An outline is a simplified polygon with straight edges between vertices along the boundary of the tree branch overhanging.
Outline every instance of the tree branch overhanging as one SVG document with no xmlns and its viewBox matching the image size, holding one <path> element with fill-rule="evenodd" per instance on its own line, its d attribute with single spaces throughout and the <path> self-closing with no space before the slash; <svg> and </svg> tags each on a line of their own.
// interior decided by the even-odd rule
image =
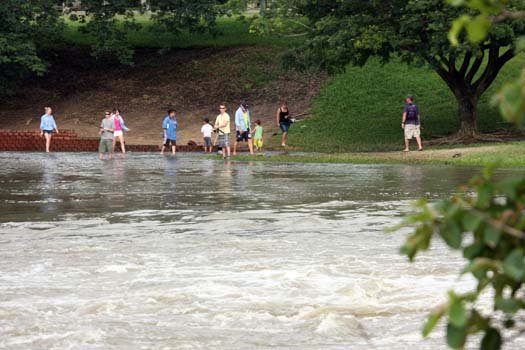
<svg viewBox="0 0 525 350">
<path fill-rule="evenodd" d="M 510 11 L 506 10 L 497 15 L 498 16 L 493 16 L 491 19 L 493 23 L 499 23 L 504 21 L 508 19 L 521 19 L 525 18 L 525 11 Z"/>
<path fill-rule="evenodd" d="M 474 77 L 478 71 L 480 67 L 483 62 L 485 54 L 484 51 L 481 51 L 481 54 L 477 56 L 475 60 L 470 69 L 465 77 L 465 81 L 469 84 L 471 83 Z"/>
<path fill-rule="evenodd" d="M 472 54 L 470 51 L 466 53 L 463 59 L 463 62 L 460 68 L 459 72 L 461 75 L 461 76 L 465 77 L 465 75 L 470 64 L 472 56 Z"/>
<path fill-rule="evenodd" d="M 499 47 L 491 49 L 489 53 L 489 61 L 485 70 L 481 77 L 472 85 L 477 92 L 479 96 L 488 89 L 488 88 L 496 78 L 499 72 L 504 65 L 511 59 L 515 56 L 515 52 L 513 48 L 508 49 L 505 53 L 499 56 Z"/>
</svg>

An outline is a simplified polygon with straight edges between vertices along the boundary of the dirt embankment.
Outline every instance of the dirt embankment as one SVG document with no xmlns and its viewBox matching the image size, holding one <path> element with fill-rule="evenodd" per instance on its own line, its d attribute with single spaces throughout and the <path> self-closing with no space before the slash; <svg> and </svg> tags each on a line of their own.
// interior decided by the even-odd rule
<svg viewBox="0 0 525 350">
<path fill-rule="evenodd" d="M 280 100 L 287 100 L 291 110 L 297 113 L 307 110 L 312 97 L 316 94 L 326 77 L 321 74 L 300 74 L 296 72 L 282 72 L 278 57 L 280 53 L 268 48 L 242 47 L 241 48 L 158 51 L 137 51 L 134 66 L 124 66 L 109 62 L 95 62 L 87 52 L 75 49 L 60 53 L 50 59 L 52 63 L 49 73 L 45 77 L 25 82 L 21 93 L 2 102 L 0 113 L 0 128 L 19 129 L 38 129 L 40 116 L 45 105 L 51 105 L 59 128 L 76 130 L 80 136 L 96 136 L 103 111 L 115 107 L 120 109 L 131 132 L 127 133 L 127 142 L 137 144 L 160 144 L 161 126 L 167 108 L 175 108 L 178 112 L 179 131 L 178 141 L 184 144 L 190 140 L 201 142 L 200 128 L 204 117 L 214 120 L 218 112 L 218 104 L 224 101 L 228 106 L 232 118 L 242 98 L 247 99 L 251 105 L 254 119 L 261 119 L 269 137 L 276 129 L 274 116 Z"/>
</svg>

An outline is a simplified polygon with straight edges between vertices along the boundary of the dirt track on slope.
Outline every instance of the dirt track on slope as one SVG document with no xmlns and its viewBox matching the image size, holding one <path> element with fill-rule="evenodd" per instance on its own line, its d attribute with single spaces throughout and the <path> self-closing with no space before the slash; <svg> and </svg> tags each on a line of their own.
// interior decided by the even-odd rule
<svg viewBox="0 0 525 350">
<path fill-rule="evenodd" d="M 254 119 L 261 119 L 269 137 L 276 129 L 274 115 L 281 99 L 287 100 L 293 113 L 301 113 L 309 108 L 311 100 L 327 77 L 321 74 L 283 73 L 279 67 L 278 52 L 272 52 L 270 48 L 239 47 L 241 48 L 178 50 L 165 52 L 153 51 L 140 51 L 136 53 L 134 66 L 124 66 L 111 62 L 95 62 L 86 51 L 71 50 L 51 58 L 52 64 L 49 73 L 44 77 L 25 82 L 21 94 L 4 100 L 0 112 L 0 128 L 13 129 L 38 129 L 43 106 L 52 105 L 59 129 L 73 129 L 81 136 L 97 136 L 98 126 L 105 110 L 115 107 L 121 109 L 127 125 L 132 130 L 127 135 L 127 142 L 131 144 L 160 144 L 161 123 L 167 109 L 174 108 L 178 111 L 179 132 L 178 141 L 183 145 L 190 140 L 201 141 L 200 129 L 204 116 L 214 120 L 219 102 L 226 101 L 231 117 L 242 99 L 247 99 L 251 105 Z"/>
</svg>

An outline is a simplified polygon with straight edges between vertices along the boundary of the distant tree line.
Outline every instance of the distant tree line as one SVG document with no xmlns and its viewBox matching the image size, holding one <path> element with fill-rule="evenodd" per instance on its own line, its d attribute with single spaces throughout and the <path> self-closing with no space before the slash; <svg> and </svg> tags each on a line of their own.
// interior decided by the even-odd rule
<svg viewBox="0 0 525 350">
<path fill-rule="evenodd" d="M 47 68 L 41 54 L 61 40 L 66 18 L 81 23 L 80 30 L 93 38 L 91 46 L 92 55 L 97 58 L 112 56 L 124 63 L 132 63 L 133 49 L 126 38 L 130 30 L 139 29 L 141 24 L 136 19 L 137 14 L 148 12 L 156 30 L 177 33 L 183 30 L 218 34 L 216 23 L 218 17 L 243 10 L 249 5 L 259 6 L 262 15 L 252 17 L 252 31 L 306 37 L 304 45 L 286 56 L 285 63 L 301 68 L 314 66 L 331 71 L 339 71 L 348 64 L 363 65 L 372 57 L 378 57 L 384 62 L 396 57 L 410 64 L 426 65 L 432 68 L 450 89 L 458 103 L 459 139 L 480 138 L 477 128 L 477 103 L 494 81 L 505 64 L 515 56 L 519 37 L 525 35 L 525 19 L 521 16 L 505 16 L 506 13 L 522 13 L 525 9 L 525 0 L 468 1 L 470 7 L 453 7 L 440 0 L 384 0 L 380 1 L 350 0 L 166 0 L 84 0 L 80 1 L 38 0 L 25 1 L 15 0 L 3 0 L 0 4 L 0 95 L 10 91 L 14 82 L 29 74 L 43 74 Z M 452 28 L 454 46 L 450 45 L 447 33 Z M 453 26 L 454 18 L 462 18 L 461 24 Z M 482 35 L 489 26 L 492 30 L 486 35 Z M 508 12 L 500 13 L 501 6 Z M 459 0 L 452 3 L 462 4 Z"/>
<path fill-rule="evenodd" d="M 445 0 L 388 0 L 376 1 L 354 0 L 266 0 L 264 15 L 253 20 L 252 30 L 260 32 L 276 32 L 285 35 L 304 35 L 307 39 L 305 45 L 297 49 L 287 60 L 291 65 L 304 68 L 313 66 L 332 71 L 340 71 L 349 64 L 363 65 L 372 57 L 377 57 L 383 62 L 396 58 L 413 65 L 427 65 L 435 71 L 452 92 L 457 101 L 460 126 L 457 139 L 483 138 L 477 132 L 477 105 L 480 98 L 491 85 L 504 65 L 515 56 L 519 36 L 525 35 L 525 21 L 521 15 L 504 15 L 510 13 L 519 14 L 525 11 L 525 0 L 465 0 L 451 0 L 451 4 L 469 3 L 468 7 L 449 6 Z M 456 24 L 451 36 L 455 38 L 454 45 L 450 45 L 448 34 L 456 18 L 461 18 L 462 25 Z M 488 35 L 484 35 L 488 27 L 492 27 Z M 504 6 L 506 12 L 500 12 Z"/>
<path fill-rule="evenodd" d="M 130 30 L 138 30 L 141 24 L 136 21 L 136 15 L 148 12 L 151 16 L 155 30 L 177 33 L 183 30 L 189 30 L 195 32 L 205 32 L 217 34 L 216 21 L 217 17 L 233 13 L 246 7 L 249 2 L 242 0 L 202 0 L 198 1 L 188 0 L 84 0 L 80 1 L 44 0 L 1 0 L 0 5 L 0 96 L 13 92 L 17 81 L 30 75 L 43 75 L 48 67 L 43 57 L 46 51 L 54 48 L 64 41 L 63 35 L 67 19 L 81 23 L 80 30 L 93 38 L 91 46 L 92 55 L 97 58 L 109 56 L 117 57 L 121 63 L 132 63 L 133 49 L 126 38 Z"/>
</svg>

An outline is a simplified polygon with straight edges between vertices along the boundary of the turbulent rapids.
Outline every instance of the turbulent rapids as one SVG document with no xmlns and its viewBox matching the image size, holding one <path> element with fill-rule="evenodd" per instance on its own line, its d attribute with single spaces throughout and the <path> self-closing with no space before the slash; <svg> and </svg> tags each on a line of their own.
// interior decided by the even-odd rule
<svg viewBox="0 0 525 350">
<path fill-rule="evenodd" d="M 332 349 L 444 349 L 442 333 L 437 331 L 430 339 L 422 340 L 419 332 L 426 313 L 445 299 L 447 288 L 469 288 L 470 280 L 457 280 L 457 274 L 463 260 L 440 245 L 411 265 L 398 252 L 404 236 L 385 234 L 383 229 L 397 223 L 413 199 L 423 196 L 433 199 L 443 197 L 474 173 L 476 169 L 403 166 L 318 165 L 221 162 L 180 155 L 175 159 L 137 153 L 109 162 L 100 162 L 91 155 L 0 154 L 0 348 L 11 349 Z"/>
</svg>

